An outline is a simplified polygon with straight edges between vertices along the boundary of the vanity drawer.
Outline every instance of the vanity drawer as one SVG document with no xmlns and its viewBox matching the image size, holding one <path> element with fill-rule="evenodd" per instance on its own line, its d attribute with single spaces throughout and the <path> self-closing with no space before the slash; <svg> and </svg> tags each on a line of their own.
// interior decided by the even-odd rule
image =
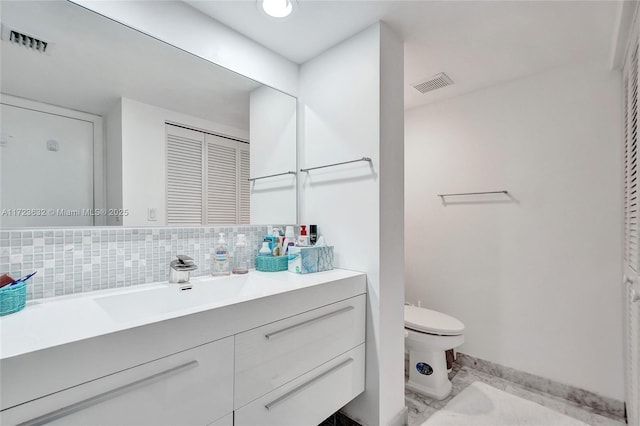
<svg viewBox="0 0 640 426">
<path fill-rule="evenodd" d="M 0 412 L 0 425 L 13 425 L 25 422 L 26 425 L 50 424 L 55 425 L 196 425 L 205 426 L 233 411 L 233 373 L 231 368 L 233 360 L 233 337 L 229 337 L 125 370 Z"/>
<path fill-rule="evenodd" d="M 314 426 L 319 424 L 338 409 L 346 404 L 358 395 L 364 390 L 365 352 L 364 343 L 354 349 L 337 357 L 279 388 L 261 397 L 236 411 L 235 416 L 234 426 Z"/>
<path fill-rule="evenodd" d="M 237 409 L 345 352 L 365 342 L 366 296 L 361 295 L 262 326 L 236 335 L 235 368 L 235 386 L 234 407 Z"/>
<path fill-rule="evenodd" d="M 229 414 L 218 420 L 214 422 L 207 426 L 234 426 L 233 421 L 233 413 L 229 413 Z"/>
</svg>

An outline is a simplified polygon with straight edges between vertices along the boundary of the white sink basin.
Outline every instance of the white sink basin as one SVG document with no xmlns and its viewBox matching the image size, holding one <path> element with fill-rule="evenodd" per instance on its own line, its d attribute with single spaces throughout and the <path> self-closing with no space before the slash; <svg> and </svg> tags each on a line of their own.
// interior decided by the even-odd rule
<svg viewBox="0 0 640 426">
<path fill-rule="evenodd" d="M 241 300 L 242 296 L 255 280 L 250 278 L 250 275 L 238 275 L 217 279 L 208 278 L 202 279 L 192 279 L 190 283 L 174 284 L 168 284 L 157 287 L 130 291 L 120 294 L 98 297 L 94 299 L 95 303 L 113 319 L 118 322 L 128 322 L 143 318 L 150 318 L 182 311 L 190 311 L 200 306 L 214 307 L 228 304 L 235 299 Z"/>
</svg>

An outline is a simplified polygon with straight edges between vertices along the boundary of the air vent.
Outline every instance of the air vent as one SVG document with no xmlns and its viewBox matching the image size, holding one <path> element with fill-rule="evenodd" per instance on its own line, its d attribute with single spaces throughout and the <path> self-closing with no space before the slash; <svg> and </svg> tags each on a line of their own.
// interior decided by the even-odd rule
<svg viewBox="0 0 640 426">
<path fill-rule="evenodd" d="M 8 36 L 8 41 L 25 47 L 29 49 L 43 53 L 45 53 L 49 44 L 48 42 L 44 41 L 28 35 L 18 32 L 14 30 L 10 30 Z"/>
<path fill-rule="evenodd" d="M 448 76 L 444 73 L 440 73 L 436 75 L 428 78 L 428 79 L 412 84 L 414 88 L 423 94 L 453 84 L 453 80 Z"/>
</svg>

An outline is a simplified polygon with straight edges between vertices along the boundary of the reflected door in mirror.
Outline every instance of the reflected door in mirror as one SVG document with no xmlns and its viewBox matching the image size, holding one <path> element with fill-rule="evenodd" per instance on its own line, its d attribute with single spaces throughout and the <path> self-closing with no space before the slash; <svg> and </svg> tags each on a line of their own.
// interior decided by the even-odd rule
<svg viewBox="0 0 640 426">
<path fill-rule="evenodd" d="M 1 167 L 0 185 L 1 195 L 0 202 L 2 226 L 18 227 L 41 226 L 90 226 L 94 224 L 92 212 L 94 206 L 93 201 L 93 123 L 82 120 L 10 105 L 1 104 L 1 119 L 2 139 L 0 147 Z"/>
</svg>

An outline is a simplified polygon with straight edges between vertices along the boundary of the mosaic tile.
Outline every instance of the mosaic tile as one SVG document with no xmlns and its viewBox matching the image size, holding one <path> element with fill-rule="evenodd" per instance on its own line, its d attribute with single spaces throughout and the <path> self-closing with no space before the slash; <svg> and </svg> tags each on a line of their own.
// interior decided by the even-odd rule
<svg viewBox="0 0 640 426">
<path fill-rule="evenodd" d="M 224 232 L 232 254 L 237 233 L 245 233 L 250 251 L 250 267 L 255 268 L 255 256 L 267 231 L 267 226 L 235 226 L 231 227 L 121 228 L 97 228 L 56 230 L 46 229 L 1 231 L 0 236 L 0 273 L 9 273 L 16 278 L 37 270 L 38 274 L 30 280 L 27 289 L 27 300 L 33 299 L 148 283 L 167 280 L 169 263 L 178 253 L 193 257 L 199 268 L 191 276 L 203 276 L 211 273 L 211 255 L 218 238 L 218 232 Z M 64 277 L 64 283 L 59 285 L 60 277 Z"/>
</svg>

